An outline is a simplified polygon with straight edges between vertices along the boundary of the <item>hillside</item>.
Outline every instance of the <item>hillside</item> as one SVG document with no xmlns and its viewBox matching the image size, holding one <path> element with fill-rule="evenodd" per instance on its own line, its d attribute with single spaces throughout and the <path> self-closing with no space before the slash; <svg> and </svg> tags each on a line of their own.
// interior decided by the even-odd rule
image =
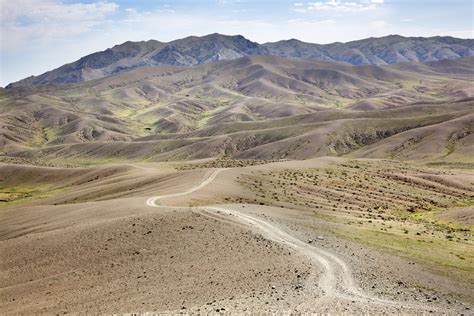
<svg viewBox="0 0 474 316">
<path fill-rule="evenodd" d="M 323 45 L 302 42 L 294 39 L 271 43 L 259 44 L 251 41 L 240 35 L 232 36 L 217 34 L 211 34 L 203 37 L 192 36 L 165 43 L 153 40 L 138 42 L 126 42 L 101 52 L 97 52 L 38 76 L 32 76 L 11 84 L 7 87 L 14 87 L 52 83 L 66 84 L 92 80 L 143 67 L 168 65 L 177 66 L 191 66 L 223 60 L 231 60 L 246 56 L 259 55 L 267 55 L 329 61 L 342 62 L 355 65 L 379 65 L 394 64 L 406 62 L 427 62 L 447 59 L 451 60 L 474 55 L 474 39 L 460 39 L 449 37 L 405 37 L 394 35 L 378 38 L 370 38 L 362 40 L 344 43 L 335 43 Z"/>
<path fill-rule="evenodd" d="M 286 1 L 217 0 L 209 1 L 57 0 L 0 0 L 1 31 L 0 86 L 0 315 L 468 315 L 474 316 L 474 71 L 473 0 L 443 1 L 340 0 Z"/>
<path fill-rule="evenodd" d="M 73 85 L 45 85 L 6 89 L 1 92 L 0 107 L 0 142 L 4 159 L 26 159 L 30 161 L 77 163 L 122 160 L 182 160 L 222 156 L 251 159 L 304 159 L 328 155 L 355 155 L 367 157 L 465 161 L 472 155 L 473 72 L 474 66 L 472 57 L 449 61 L 381 66 L 372 65 L 358 66 L 329 62 L 266 56 L 247 56 L 235 60 L 214 62 L 189 68 L 168 66 L 141 68 L 109 77 Z"/>
</svg>

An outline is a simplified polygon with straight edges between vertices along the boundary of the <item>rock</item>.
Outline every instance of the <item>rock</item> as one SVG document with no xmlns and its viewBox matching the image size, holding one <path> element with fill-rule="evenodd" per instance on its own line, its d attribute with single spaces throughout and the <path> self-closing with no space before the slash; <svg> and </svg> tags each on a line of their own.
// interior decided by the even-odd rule
<svg viewBox="0 0 474 316">
<path fill-rule="evenodd" d="M 264 55 L 318 59 L 323 55 L 325 59 L 336 62 L 348 62 L 355 65 L 377 63 L 381 60 L 383 63 L 394 64 L 406 59 L 422 62 L 437 60 L 453 56 L 467 56 L 473 51 L 469 39 L 462 40 L 458 39 L 450 43 L 442 38 L 410 38 L 392 35 L 376 39 L 371 38 L 349 43 L 339 43 L 336 48 L 333 44 L 325 45 L 318 45 L 292 40 L 260 44 L 251 41 L 242 36 L 229 36 L 218 34 L 212 34 L 201 37 L 178 39 L 172 44 L 166 44 L 151 40 L 147 42 L 127 42 L 112 48 L 83 57 L 79 60 L 38 76 L 34 76 L 9 84 L 7 88 L 19 87 L 45 83 L 69 83 L 85 81 L 89 79 L 98 79 L 109 75 L 144 66 L 170 65 L 177 66 L 189 66 L 224 59 L 228 60 L 253 55 Z M 88 68 L 97 69 L 97 74 L 90 78 L 81 75 Z M 437 52 L 442 49 L 444 53 L 438 56 Z"/>
</svg>

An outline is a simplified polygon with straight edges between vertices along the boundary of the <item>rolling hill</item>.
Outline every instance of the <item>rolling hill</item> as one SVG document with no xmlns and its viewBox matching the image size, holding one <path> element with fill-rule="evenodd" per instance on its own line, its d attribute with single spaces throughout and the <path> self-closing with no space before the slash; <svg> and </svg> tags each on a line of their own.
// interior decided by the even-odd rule
<svg viewBox="0 0 474 316">
<path fill-rule="evenodd" d="M 474 61 L 472 41 L 438 37 L 429 39 L 393 37 L 323 45 L 290 41 L 260 45 L 242 38 L 215 34 L 202 38 L 192 37 L 172 42 L 125 43 L 47 73 L 0 89 L 0 270 L 0 314 L 226 314 L 292 314 L 465 314 L 474 309 Z"/>
<path fill-rule="evenodd" d="M 24 159 L 38 161 L 77 163 L 122 160 L 179 160 L 224 156 L 249 159 L 303 159 L 328 155 L 355 155 L 363 157 L 379 157 L 456 160 L 465 160 L 472 155 L 473 72 L 474 68 L 473 57 L 424 63 L 413 63 L 382 66 L 372 65 L 356 66 L 339 63 L 269 56 L 246 56 L 235 60 L 221 61 L 190 67 L 165 66 L 140 68 L 108 77 L 71 85 L 42 85 L 5 89 L 1 91 L 0 140 L 4 159 Z"/>
</svg>

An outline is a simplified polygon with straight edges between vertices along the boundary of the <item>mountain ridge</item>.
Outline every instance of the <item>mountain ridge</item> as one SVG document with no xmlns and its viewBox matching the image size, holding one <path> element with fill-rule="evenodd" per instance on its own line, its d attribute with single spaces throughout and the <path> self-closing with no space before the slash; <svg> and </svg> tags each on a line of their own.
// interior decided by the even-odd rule
<svg viewBox="0 0 474 316">
<path fill-rule="evenodd" d="M 31 76 L 8 85 L 7 88 L 52 83 L 64 84 L 81 82 L 105 77 L 137 68 L 149 66 L 192 66 L 222 60 L 236 59 L 244 56 L 263 55 L 341 62 L 354 65 L 378 65 L 395 64 L 412 61 L 419 62 L 437 61 L 447 59 L 455 59 L 474 55 L 474 40 L 438 36 L 426 38 L 420 37 L 405 37 L 398 35 L 389 35 L 384 37 L 363 39 L 344 43 L 337 42 L 328 44 L 314 44 L 292 39 L 260 44 L 249 40 L 241 35 L 225 35 L 214 33 L 202 37 L 192 36 L 168 42 L 161 42 L 154 40 L 135 42 L 128 41 L 99 52 L 92 53 L 77 60 L 37 76 Z"/>
</svg>

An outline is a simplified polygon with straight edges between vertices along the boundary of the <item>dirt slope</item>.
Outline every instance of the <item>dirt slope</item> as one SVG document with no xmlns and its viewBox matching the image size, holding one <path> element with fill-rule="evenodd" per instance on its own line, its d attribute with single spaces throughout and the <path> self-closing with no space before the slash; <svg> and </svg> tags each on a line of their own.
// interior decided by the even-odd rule
<svg viewBox="0 0 474 316">
<path fill-rule="evenodd" d="M 448 209 L 465 199 L 465 194 L 472 194 L 470 173 L 428 169 L 414 165 L 372 160 L 350 160 L 339 158 L 325 158 L 306 161 L 273 163 L 225 170 L 201 169 L 201 164 L 220 163 L 211 161 L 192 164 L 191 168 L 177 172 L 165 164 L 110 166 L 106 168 L 64 169 L 4 165 L 3 189 L 41 185 L 40 192 L 9 206 L 0 208 L 0 250 L 6 255 L 1 262 L 0 310 L 5 313 L 54 313 L 180 312 L 276 312 L 405 312 L 466 313 L 472 302 L 472 289 L 462 279 L 470 268 L 460 268 L 472 261 L 470 241 L 445 240 L 443 226 L 429 226 L 389 211 L 392 202 L 399 209 L 412 205 L 411 199 L 422 194 L 428 203 L 447 203 Z M 345 181 L 344 193 L 349 195 L 353 175 L 350 171 L 358 169 L 358 174 L 367 177 L 368 193 L 373 182 L 382 192 L 377 193 L 388 206 L 378 210 L 382 220 L 369 212 L 373 202 L 350 199 L 354 204 L 348 209 L 346 197 L 334 211 L 330 206 L 338 197 L 335 191 L 327 196 L 328 203 L 318 198 L 319 190 L 337 188 Z M 408 252 L 394 252 L 388 247 L 404 240 L 410 235 L 410 249 L 430 245 L 432 254 L 450 250 L 435 257 L 450 260 L 451 269 L 459 264 L 458 272 L 448 275 L 440 272 L 446 266 Z M 393 238 L 384 246 L 367 243 L 382 239 L 366 235 L 389 224 L 394 227 L 384 238 Z M 310 187 L 311 172 L 316 172 L 321 185 Z M 298 188 L 291 184 L 293 172 L 305 172 L 304 178 L 297 174 Z M 301 203 L 283 201 L 287 197 L 291 199 L 296 192 Z M 403 204 L 391 196 L 409 195 Z M 464 231 L 455 229 L 451 238 L 459 238 Z M 402 174 L 413 179 L 403 185 Z M 146 202 L 161 204 L 159 208 L 149 207 Z M 275 182 L 281 190 L 274 198 Z M 425 234 L 415 237 L 421 229 L 430 230 Z M 176 164 L 175 168 L 184 168 L 186 164 Z M 240 199 L 236 204 L 221 204 Z M 451 259 L 462 253 L 464 258 Z M 317 203 L 308 209 L 306 203 Z M 267 193 L 261 196 L 262 185 Z M 54 185 L 63 187 L 59 193 Z"/>
</svg>

